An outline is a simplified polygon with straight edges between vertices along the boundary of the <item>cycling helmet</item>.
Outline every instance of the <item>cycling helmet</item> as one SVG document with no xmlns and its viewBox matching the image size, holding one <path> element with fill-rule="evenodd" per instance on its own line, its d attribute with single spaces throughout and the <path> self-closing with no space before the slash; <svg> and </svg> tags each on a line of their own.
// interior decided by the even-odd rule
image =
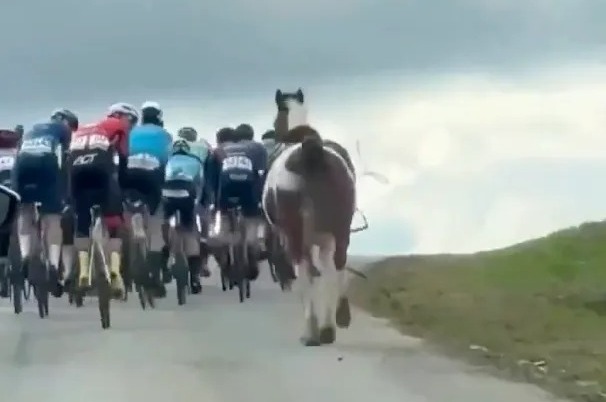
<svg viewBox="0 0 606 402">
<path fill-rule="evenodd" d="M 172 148 L 172 152 L 175 153 L 179 152 L 184 153 L 189 153 L 190 151 L 190 146 L 186 140 L 182 139 L 181 139 L 174 142 Z"/>
<path fill-rule="evenodd" d="M 67 109 L 57 109 L 51 113 L 51 121 L 61 122 L 65 122 L 69 126 L 71 130 L 76 131 L 79 125 L 79 121 L 77 117 L 74 113 Z"/>
<path fill-rule="evenodd" d="M 14 130 L 18 135 L 20 139 L 23 136 L 24 132 L 24 126 L 20 124 L 19 124 L 17 125 L 16 125 Z"/>
<path fill-rule="evenodd" d="M 196 130 L 192 127 L 182 127 L 182 128 L 178 130 L 178 137 L 179 137 L 191 142 L 195 142 L 197 139 L 198 134 Z"/>
<path fill-rule="evenodd" d="M 268 130 L 262 135 L 261 139 L 264 140 L 274 140 L 276 139 L 276 135 L 275 130 L 269 129 L 271 130 Z"/>
<path fill-rule="evenodd" d="M 132 124 L 135 125 L 139 119 L 139 115 L 135 107 L 130 104 L 122 102 L 113 104 L 109 107 L 107 115 L 109 117 L 113 117 L 128 116 Z"/>
<path fill-rule="evenodd" d="M 252 141 L 254 138 L 254 131 L 251 125 L 244 123 L 242 124 L 241 124 L 235 129 L 238 141 L 243 140 L 247 140 Z"/>
<path fill-rule="evenodd" d="M 147 101 L 142 104 L 141 108 L 142 122 L 144 124 L 152 124 L 164 127 L 163 112 L 160 106 L 157 102 Z"/>
<path fill-rule="evenodd" d="M 236 138 L 236 133 L 234 129 L 230 127 L 224 127 L 219 130 L 216 134 L 216 141 L 217 145 L 219 145 L 226 142 L 235 142 L 237 137 Z"/>
</svg>

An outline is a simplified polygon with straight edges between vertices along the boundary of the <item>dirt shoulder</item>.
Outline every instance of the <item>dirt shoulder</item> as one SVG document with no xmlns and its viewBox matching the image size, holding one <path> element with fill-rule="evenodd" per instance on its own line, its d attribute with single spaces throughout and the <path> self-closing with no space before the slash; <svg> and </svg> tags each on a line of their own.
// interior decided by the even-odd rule
<svg viewBox="0 0 606 402">
<path fill-rule="evenodd" d="M 353 302 L 375 315 L 388 318 L 403 332 L 424 337 L 451 352 L 477 363 L 488 363 L 510 376 L 536 383 L 558 395 L 581 401 L 606 401 L 606 223 L 590 223 L 505 249 L 468 255 L 409 256 L 388 258 L 372 265 L 367 272 L 368 280 L 354 279 L 350 291 Z"/>
</svg>

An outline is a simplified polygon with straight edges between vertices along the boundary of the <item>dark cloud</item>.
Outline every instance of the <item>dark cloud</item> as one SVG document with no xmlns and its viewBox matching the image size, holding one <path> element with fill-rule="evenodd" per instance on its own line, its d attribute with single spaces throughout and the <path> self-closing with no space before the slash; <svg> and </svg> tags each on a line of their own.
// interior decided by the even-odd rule
<svg viewBox="0 0 606 402">
<path fill-rule="evenodd" d="M 599 0 L 576 1 L 572 8 L 567 0 L 554 0 L 549 9 L 541 10 L 514 0 L 516 7 L 495 8 L 483 6 L 487 2 L 478 0 L 385 0 L 381 1 L 357 0 L 330 3 L 325 1 L 220 0 L 56 0 L 50 1 L 20 0 L 0 3 L 0 51 L 3 103 L 42 102 L 49 100 L 94 100 L 112 102 L 118 96 L 153 96 L 159 93 L 164 97 L 186 93 L 213 96 L 267 88 L 270 93 L 280 84 L 303 85 L 332 80 L 343 76 L 389 70 L 412 72 L 458 68 L 520 66 L 527 62 L 555 58 L 592 56 L 605 49 L 606 33 L 603 17 L 606 13 L 606 2 Z"/>
</svg>

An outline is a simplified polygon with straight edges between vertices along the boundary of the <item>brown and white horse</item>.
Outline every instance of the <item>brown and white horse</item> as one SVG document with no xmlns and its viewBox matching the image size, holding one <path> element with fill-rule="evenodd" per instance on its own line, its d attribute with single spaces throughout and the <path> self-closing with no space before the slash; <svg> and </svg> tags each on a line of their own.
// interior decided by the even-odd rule
<svg viewBox="0 0 606 402">
<path fill-rule="evenodd" d="M 333 343 L 336 338 L 336 327 L 345 328 L 350 324 L 351 316 L 348 299 L 345 295 L 345 268 L 350 237 L 350 228 L 356 205 L 355 177 L 349 157 L 344 149 L 337 150 L 332 146 L 323 142 L 319 135 L 305 120 L 306 114 L 302 95 L 281 93 L 283 104 L 278 113 L 278 120 L 288 118 L 288 135 L 304 139 L 287 146 L 273 162 L 269 170 L 263 193 L 263 208 L 272 229 L 278 233 L 293 264 L 296 278 L 294 284 L 301 292 L 304 310 L 304 332 L 301 340 L 307 347 Z M 304 117 L 295 123 L 295 117 Z"/>
</svg>

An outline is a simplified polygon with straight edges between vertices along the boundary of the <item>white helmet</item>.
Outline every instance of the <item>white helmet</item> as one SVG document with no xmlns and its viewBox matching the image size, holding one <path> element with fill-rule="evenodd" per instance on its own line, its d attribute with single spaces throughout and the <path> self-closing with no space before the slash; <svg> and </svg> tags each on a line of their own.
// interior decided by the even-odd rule
<svg viewBox="0 0 606 402">
<path fill-rule="evenodd" d="M 121 102 L 113 104 L 109 107 L 107 116 L 111 116 L 115 114 L 124 114 L 130 116 L 132 121 L 135 123 L 139 120 L 139 114 L 135 108 L 135 107 L 127 103 Z"/>
</svg>

